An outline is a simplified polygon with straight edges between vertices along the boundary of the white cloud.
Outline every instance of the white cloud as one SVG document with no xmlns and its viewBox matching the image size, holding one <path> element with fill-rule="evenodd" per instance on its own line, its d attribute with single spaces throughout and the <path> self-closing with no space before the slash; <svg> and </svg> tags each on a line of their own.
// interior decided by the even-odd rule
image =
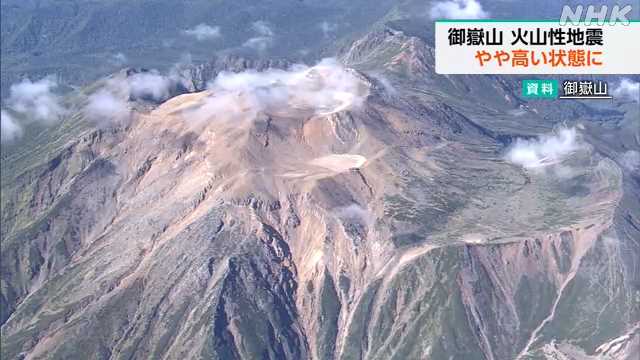
<svg viewBox="0 0 640 360">
<path fill-rule="evenodd" d="M 171 79 L 151 70 L 150 72 L 144 72 L 135 74 L 129 77 L 128 79 L 130 94 L 135 98 L 151 98 L 154 100 L 159 101 L 166 100 L 170 95 L 170 89 L 173 83 Z"/>
<path fill-rule="evenodd" d="M 195 38 L 199 41 L 209 40 L 221 37 L 220 26 L 212 26 L 202 23 L 192 28 L 185 30 L 184 34 Z"/>
<path fill-rule="evenodd" d="M 179 81 L 173 77 L 178 77 L 177 73 L 170 76 L 165 76 L 154 70 L 136 73 L 125 78 L 119 77 L 111 79 L 106 83 L 106 89 L 112 93 L 135 99 L 143 99 L 161 102 L 169 98 L 171 94 L 171 88 Z"/>
<path fill-rule="evenodd" d="M 258 36 L 253 37 L 247 40 L 243 45 L 245 47 L 251 48 L 259 52 L 263 52 L 272 46 L 274 41 L 274 32 L 266 21 L 257 21 L 252 24 L 252 29 Z"/>
<path fill-rule="evenodd" d="M 369 75 L 379 83 L 388 95 L 394 96 L 397 95 L 397 90 L 389 80 L 388 78 L 381 73 L 373 72 L 375 73 L 370 73 Z"/>
<path fill-rule="evenodd" d="M 622 154 L 620 158 L 620 162 L 622 166 L 631 171 L 640 170 L 640 152 L 634 150 L 630 150 Z"/>
<path fill-rule="evenodd" d="M 192 55 L 189 53 L 183 53 L 177 63 L 174 64 L 169 70 L 167 76 L 171 83 L 176 84 L 181 84 L 187 89 L 193 87 L 193 84 L 191 84 L 185 79 L 190 77 L 190 74 L 193 63 Z"/>
<path fill-rule="evenodd" d="M 83 111 L 87 119 L 99 125 L 126 125 L 129 121 L 131 113 L 126 101 L 112 92 L 106 89 L 102 89 L 88 97 L 88 102 Z"/>
<path fill-rule="evenodd" d="M 626 98 L 638 102 L 640 101 L 640 82 L 635 82 L 627 78 L 622 78 L 619 84 L 612 93 L 615 97 Z"/>
<path fill-rule="evenodd" d="M 479 1 L 475 0 L 450 0 L 448 1 L 438 2 L 433 5 L 430 11 L 431 18 L 436 19 L 440 19 L 444 18 L 451 19 L 477 19 L 486 18 L 489 16 L 488 12 L 484 11 Z"/>
<path fill-rule="evenodd" d="M 128 61 L 126 55 L 121 52 L 114 54 L 111 57 L 111 62 L 119 66 L 126 64 Z"/>
<path fill-rule="evenodd" d="M 171 89 L 177 85 L 180 80 L 179 72 L 177 68 L 173 68 L 169 76 L 162 75 L 156 70 L 135 73 L 128 76 L 117 76 L 106 81 L 103 88 L 90 95 L 87 103 L 83 109 L 84 114 L 88 120 L 100 126 L 106 126 L 115 125 L 120 126 L 128 124 L 131 119 L 132 113 L 127 101 L 140 99 L 161 102 L 167 99 L 171 96 Z"/>
<path fill-rule="evenodd" d="M 260 20 L 262 21 L 257 21 L 252 24 L 252 29 L 257 33 L 260 35 L 268 37 L 272 37 L 274 36 L 274 32 L 273 31 L 267 22 Z"/>
<path fill-rule="evenodd" d="M 308 114 L 325 115 L 338 111 L 354 109 L 364 102 L 369 90 L 354 73 L 344 68 L 333 59 L 324 59 L 315 66 L 297 65 L 288 70 L 271 69 L 261 72 L 250 70 L 240 73 L 222 72 L 208 87 L 211 93 L 202 106 L 192 111 L 190 118 L 197 120 L 229 120 L 238 121 L 244 119 L 253 120 L 261 112 L 277 113 L 282 111 L 291 112 L 300 111 Z"/>
<path fill-rule="evenodd" d="M 325 38 L 328 38 L 330 34 L 337 30 L 338 26 L 338 25 L 334 23 L 330 23 L 326 21 L 322 21 L 319 26 L 322 31 Z"/>
<path fill-rule="evenodd" d="M 265 37 L 259 36 L 261 37 L 254 37 L 247 40 L 243 45 L 245 47 L 251 48 L 257 51 L 262 52 L 271 47 L 273 42 L 273 39 L 269 37 Z"/>
<path fill-rule="evenodd" d="M 0 110 L 0 134 L 1 142 L 4 143 L 10 142 L 22 136 L 23 131 L 21 126 L 17 122 L 9 113 L 4 110 Z"/>
<path fill-rule="evenodd" d="M 578 139 L 577 133 L 575 128 L 563 128 L 552 134 L 543 135 L 536 139 L 530 140 L 520 139 L 516 140 L 515 144 L 509 149 L 506 155 L 506 159 L 511 162 L 522 166 L 529 169 L 539 168 L 559 163 L 570 154 L 578 150 L 582 147 Z"/>
<path fill-rule="evenodd" d="M 65 112 L 64 108 L 59 97 L 54 94 L 52 90 L 58 85 L 54 78 L 48 77 L 35 82 L 26 79 L 17 84 L 13 84 L 10 88 L 10 95 L 7 101 L 8 106 L 17 112 L 23 114 L 26 120 L 43 123 L 49 125 L 56 123 Z"/>
</svg>

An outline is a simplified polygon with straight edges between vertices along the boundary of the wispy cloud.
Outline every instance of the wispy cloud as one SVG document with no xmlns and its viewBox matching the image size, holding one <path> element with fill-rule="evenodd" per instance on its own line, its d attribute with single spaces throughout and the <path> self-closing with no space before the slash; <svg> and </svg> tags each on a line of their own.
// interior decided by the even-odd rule
<svg viewBox="0 0 640 360">
<path fill-rule="evenodd" d="M 60 98 L 52 90 L 58 86 L 57 81 L 51 77 L 47 77 L 35 82 L 27 79 L 10 87 L 10 95 L 7 101 L 8 106 L 15 111 L 22 114 L 25 119 L 30 122 L 39 122 L 48 125 L 54 124 L 64 115 L 65 111 Z"/>
<path fill-rule="evenodd" d="M 173 83 L 172 79 L 159 73 L 154 71 L 149 72 L 138 73 L 128 77 L 128 83 L 131 96 L 135 98 L 147 99 L 149 98 L 156 101 L 163 101 L 170 97 L 170 90 Z"/>
<path fill-rule="evenodd" d="M 273 45 L 275 33 L 267 22 L 263 21 L 257 21 L 252 24 L 252 30 L 258 35 L 247 40 L 243 45 L 245 47 L 251 48 L 259 52 L 263 52 L 269 48 Z"/>
<path fill-rule="evenodd" d="M 177 74 L 170 76 L 166 76 L 155 70 L 150 70 L 133 74 L 126 77 L 118 77 L 111 79 L 106 82 L 105 88 L 115 94 L 124 94 L 124 96 L 133 100 L 139 99 L 160 102 L 169 98 L 171 94 L 171 89 L 178 83 Z"/>
<path fill-rule="evenodd" d="M 196 40 L 201 41 L 209 40 L 219 38 L 221 35 L 220 26 L 212 26 L 202 23 L 194 27 L 186 30 L 185 29 L 184 34 L 188 36 L 194 37 Z"/>
<path fill-rule="evenodd" d="M 373 72 L 375 73 L 369 73 L 368 75 L 372 77 L 384 90 L 387 94 L 393 96 L 397 95 L 397 90 L 385 75 L 381 74 L 383 73 Z"/>
<path fill-rule="evenodd" d="M 128 59 L 126 55 L 121 52 L 118 53 L 114 54 L 113 54 L 110 59 L 111 62 L 116 65 L 121 66 L 127 63 L 128 61 Z"/>
<path fill-rule="evenodd" d="M 253 30 L 260 35 L 264 36 L 273 37 L 274 33 L 270 26 L 268 22 L 260 20 L 253 23 L 252 26 Z"/>
<path fill-rule="evenodd" d="M 158 102 L 162 102 L 170 97 L 172 89 L 178 86 L 180 80 L 178 72 L 172 70 L 171 74 L 167 76 L 163 75 L 154 69 L 150 71 L 135 73 L 128 76 L 117 76 L 106 81 L 103 88 L 90 95 L 87 100 L 87 103 L 83 109 L 83 113 L 87 120 L 99 126 L 121 126 L 126 125 L 130 122 L 132 113 L 127 100 L 148 100 Z"/>
<path fill-rule="evenodd" d="M 198 108 L 193 110 L 189 118 L 203 121 L 214 120 L 228 120 L 255 119 L 259 112 L 299 111 L 319 115 L 324 115 L 339 111 L 356 109 L 363 102 L 368 93 L 368 89 L 356 75 L 343 67 L 334 59 L 325 59 L 315 66 L 297 65 L 288 70 L 271 69 L 261 72 L 250 70 L 240 73 L 222 72 L 208 87 L 212 95 Z"/>
<path fill-rule="evenodd" d="M 242 45 L 244 46 L 255 50 L 259 52 L 264 52 L 264 51 L 272 46 L 273 39 L 269 37 L 254 37 L 249 39 Z"/>
<path fill-rule="evenodd" d="M 334 23 L 330 23 L 326 21 L 324 21 L 319 24 L 320 29 L 323 33 L 323 37 L 328 38 L 331 34 L 332 33 L 336 31 L 338 27 L 338 25 Z"/>
<path fill-rule="evenodd" d="M 640 170 L 640 152 L 633 150 L 629 150 L 621 155 L 620 160 L 620 164 L 625 168 L 632 171 Z"/>
<path fill-rule="evenodd" d="M 444 18 L 451 19 L 479 19 L 488 17 L 489 13 L 485 11 L 479 1 L 475 0 L 450 0 L 448 1 L 438 2 L 433 5 L 430 11 L 431 18 L 436 19 L 440 19 Z"/>
<path fill-rule="evenodd" d="M 126 100 L 111 91 L 106 89 L 102 89 L 89 96 L 88 102 L 83 111 L 88 120 L 99 126 L 124 125 L 128 124 L 131 115 L 131 111 L 128 106 Z"/>
<path fill-rule="evenodd" d="M 23 132 L 22 128 L 14 118 L 5 110 L 0 110 L 0 137 L 2 143 L 8 143 L 13 141 L 21 137 Z"/>
<path fill-rule="evenodd" d="M 640 102 L 640 82 L 635 82 L 627 78 L 622 78 L 620 82 L 617 87 L 613 90 L 612 94 L 616 97 L 623 98 L 627 98 L 633 101 Z"/>
<path fill-rule="evenodd" d="M 552 134 L 543 135 L 536 139 L 531 140 L 519 139 L 511 146 L 506 155 L 507 160 L 528 169 L 534 169 L 556 164 L 560 162 L 572 153 L 580 149 L 582 146 L 578 139 L 576 128 L 563 128 Z"/>
</svg>

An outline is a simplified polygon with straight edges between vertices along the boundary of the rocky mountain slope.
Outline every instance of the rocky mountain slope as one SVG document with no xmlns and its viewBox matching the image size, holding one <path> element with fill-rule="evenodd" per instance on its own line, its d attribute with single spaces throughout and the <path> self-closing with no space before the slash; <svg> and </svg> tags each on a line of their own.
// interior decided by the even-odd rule
<svg viewBox="0 0 640 360">
<path fill-rule="evenodd" d="M 622 167 L 618 156 L 628 149 L 639 149 L 638 112 L 633 104 L 619 104 L 619 111 L 605 115 L 589 105 L 570 103 L 526 103 L 518 98 L 515 80 L 488 76 L 444 77 L 433 72 L 433 50 L 422 40 L 389 27 L 365 36 L 343 52 L 339 62 L 325 61 L 315 66 L 282 70 L 288 63 L 256 64 L 239 59 L 187 69 L 182 74 L 187 88 L 160 104 L 131 104 L 135 112 L 129 125 L 106 127 L 80 126 L 81 112 L 61 125 L 72 135 L 66 141 L 3 158 L 2 209 L 2 358 L 147 359 L 151 358 L 278 359 L 631 359 L 640 348 L 640 172 Z M 565 155 L 543 159 L 535 168 L 509 160 L 507 154 L 521 141 L 554 132 L 561 124 L 575 132 L 575 147 Z M 606 115 L 636 131 L 610 126 Z M 219 74 L 222 68 L 243 72 Z"/>
</svg>

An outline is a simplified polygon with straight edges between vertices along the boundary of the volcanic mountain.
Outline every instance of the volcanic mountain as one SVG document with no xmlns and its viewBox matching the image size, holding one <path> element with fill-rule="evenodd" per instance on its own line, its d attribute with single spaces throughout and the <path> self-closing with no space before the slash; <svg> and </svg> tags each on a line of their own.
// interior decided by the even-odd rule
<svg viewBox="0 0 640 360">
<path fill-rule="evenodd" d="M 421 39 L 388 27 L 365 36 L 343 51 L 340 57 L 310 66 L 275 62 L 259 64 L 236 57 L 183 70 L 181 85 L 165 102 L 131 99 L 131 121 L 109 126 L 87 124 L 81 107 L 47 138 L 34 141 L 31 151 L 9 154 L 2 162 L 2 358 L 165 359 L 194 358 L 237 359 L 532 359 L 556 357 L 574 359 L 631 359 L 640 347 L 640 173 L 620 165 L 618 154 L 640 148 L 638 128 L 638 111 L 632 103 L 610 112 L 575 102 L 528 103 L 518 98 L 516 80 L 489 76 L 445 76 L 434 74 L 433 49 Z M 105 81 L 72 95 L 78 105 Z M 124 71 L 112 77 L 125 81 L 133 72 Z M 535 164 L 518 160 L 534 156 Z"/>
</svg>

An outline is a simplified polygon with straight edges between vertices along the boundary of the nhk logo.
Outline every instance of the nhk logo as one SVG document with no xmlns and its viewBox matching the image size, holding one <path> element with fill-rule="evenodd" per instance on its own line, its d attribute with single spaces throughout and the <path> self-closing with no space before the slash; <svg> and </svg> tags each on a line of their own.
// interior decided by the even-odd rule
<svg viewBox="0 0 640 360">
<path fill-rule="evenodd" d="M 608 16 L 609 20 L 608 23 L 612 25 L 616 24 L 629 25 L 630 21 L 627 16 L 632 10 L 632 5 L 626 5 L 622 7 L 618 5 L 612 6 L 610 13 L 608 6 L 603 5 L 596 11 L 596 6 L 590 5 L 586 8 L 582 5 L 577 5 L 574 10 L 570 6 L 566 5 L 563 8 L 560 19 L 560 24 L 565 25 L 568 23 L 575 25 L 579 24 L 582 22 L 588 25 L 595 23 L 599 25 L 604 25 Z"/>
</svg>

